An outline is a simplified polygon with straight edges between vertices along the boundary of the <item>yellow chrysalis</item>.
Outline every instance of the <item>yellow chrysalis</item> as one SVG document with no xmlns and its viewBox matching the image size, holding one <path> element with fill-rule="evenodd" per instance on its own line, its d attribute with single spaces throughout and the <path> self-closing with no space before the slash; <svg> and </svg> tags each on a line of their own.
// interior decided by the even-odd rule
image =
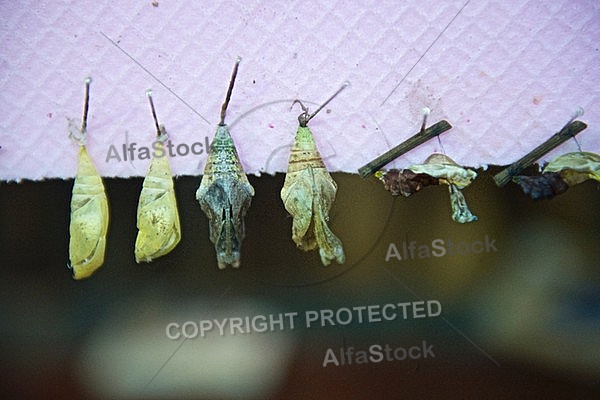
<svg viewBox="0 0 600 400">
<path fill-rule="evenodd" d="M 135 253 L 136 263 L 149 262 L 168 253 L 175 248 L 181 238 L 180 222 L 171 171 L 168 159 L 164 150 L 154 154 L 140 194 L 137 213 L 137 221 L 138 233 L 135 245 Z M 167 139 L 164 127 L 159 125 L 156 117 L 150 89 L 147 93 L 157 130 L 158 140 L 155 144 L 158 150 L 163 150 L 163 141 Z"/>
<path fill-rule="evenodd" d="M 78 160 L 78 168 L 72 192 L 71 206 L 70 237 L 69 251 L 70 255 L 70 266 L 73 271 L 73 277 L 77 280 L 88 278 L 103 264 L 104 260 L 107 233 L 109 221 L 108 203 L 102 180 L 95 167 L 85 147 L 85 142 L 89 96 L 89 87 L 92 79 L 86 78 L 86 88 L 83 120 L 81 130 L 74 129 L 71 123 L 71 138 L 77 141 L 80 145 Z"/>
</svg>

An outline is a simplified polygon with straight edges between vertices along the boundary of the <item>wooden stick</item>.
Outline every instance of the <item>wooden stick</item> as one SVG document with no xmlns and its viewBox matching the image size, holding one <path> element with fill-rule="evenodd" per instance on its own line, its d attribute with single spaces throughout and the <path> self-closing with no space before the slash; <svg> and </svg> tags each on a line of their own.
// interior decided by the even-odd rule
<svg viewBox="0 0 600 400">
<path fill-rule="evenodd" d="M 543 143 L 514 163 L 494 176 L 494 180 L 497 186 L 502 187 L 512 180 L 512 177 L 516 175 L 529 166 L 544 155 L 552 150 L 564 142 L 572 138 L 580 132 L 587 128 L 587 125 L 581 121 L 575 120 L 556 133 Z"/>
<path fill-rule="evenodd" d="M 414 135 L 402 143 L 363 166 L 358 171 L 359 175 L 364 179 L 379 170 L 384 166 L 405 153 L 431 139 L 452 128 L 451 124 L 445 120 L 442 120 L 428 128 Z"/>
</svg>

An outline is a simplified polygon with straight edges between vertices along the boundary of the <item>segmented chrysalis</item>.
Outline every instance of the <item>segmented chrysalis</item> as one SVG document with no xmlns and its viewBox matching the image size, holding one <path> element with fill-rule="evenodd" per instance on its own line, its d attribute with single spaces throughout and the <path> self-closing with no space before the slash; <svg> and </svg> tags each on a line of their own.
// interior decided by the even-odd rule
<svg viewBox="0 0 600 400">
<path fill-rule="evenodd" d="M 222 106 L 219 125 L 210 147 L 203 177 L 196 193 L 196 198 L 209 220 L 209 227 L 210 239 L 214 243 L 219 269 L 224 269 L 228 264 L 237 269 L 240 265 L 241 249 L 242 240 L 245 236 L 244 218 L 251 204 L 251 200 L 254 194 L 254 189 L 249 182 L 240 162 L 235 145 L 225 122 L 226 111 L 232 92 L 239 65 L 241 60 L 238 56 L 235 64 L 225 101 Z"/>
<path fill-rule="evenodd" d="M 135 245 L 135 253 L 136 263 L 149 262 L 168 253 L 176 247 L 181 238 L 180 222 L 174 189 L 174 185 L 168 158 L 162 144 L 169 138 L 163 125 L 159 125 L 156 115 L 151 90 L 146 91 L 148 97 L 156 129 L 157 140 L 153 146 L 155 150 L 140 194 L 137 213 L 137 221 L 138 233 Z"/>
<path fill-rule="evenodd" d="M 561 155 L 556 158 L 546 165 L 542 172 L 542 176 L 519 176 L 513 177 L 513 180 L 520 185 L 524 192 L 529 195 L 534 199 L 549 199 L 564 192 L 569 188 L 590 179 L 600 181 L 600 155 L 593 153 L 580 151 Z"/>
<path fill-rule="evenodd" d="M 307 109 L 298 99 L 292 104 L 299 103 L 303 111 L 298 118 L 299 124 L 291 150 L 288 168 L 281 194 L 281 198 L 286 209 L 293 216 L 292 233 L 292 239 L 301 250 L 309 251 L 318 247 L 321 260 L 324 266 L 328 265 L 334 260 L 341 264 L 346 260 L 341 240 L 328 228 L 329 211 L 334 201 L 337 190 L 337 185 L 327 170 L 314 141 L 311 130 L 307 127 L 307 123 L 324 107 L 348 85 L 347 81 L 342 87 L 313 113 L 309 114 Z"/>
<path fill-rule="evenodd" d="M 89 89 L 92 78 L 86 78 L 85 83 L 85 94 L 84 111 L 80 129 L 73 120 L 69 120 L 69 136 L 79 144 L 78 168 L 73 187 L 71 200 L 70 241 L 69 247 L 70 259 L 70 267 L 73 271 L 73 277 L 77 280 L 87 278 L 93 274 L 103 263 L 104 259 L 109 218 L 108 204 L 102 180 L 95 167 L 86 149 L 87 118 L 89 103 Z"/>
<path fill-rule="evenodd" d="M 452 210 L 452 219 L 457 222 L 462 223 L 472 222 L 477 220 L 476 216 L 472 214 L 468 207 L 464 196 L 460 190 L 466 187 L 475 179 L 477 175 L 475 171 L 461 167 L 449 157 L 444 154 L 436 153 L 427 158 L 424 164 L 413 165 L 401 171 L 396 170 L 392 170 L 385 172 L 379 172 L 374 175 L 382 180 L 386 189 L 392 192 L 393 196 L 401 194 L 407 197 L 427 186 L 439 184 L 448 184 Z"/>
</svg>

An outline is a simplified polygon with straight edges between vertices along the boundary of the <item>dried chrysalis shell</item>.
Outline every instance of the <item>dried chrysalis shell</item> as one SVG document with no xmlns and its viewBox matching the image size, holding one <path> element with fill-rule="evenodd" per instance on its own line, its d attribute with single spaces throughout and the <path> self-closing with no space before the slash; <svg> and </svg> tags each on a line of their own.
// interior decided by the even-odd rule
<svg viewBox="0 0 600 400">
<path fill-rule="evenodd" d="M 600 155 L 588 152 L 576 152 L 564 154 L 558 157 L 552 161 L 544 168 L 543 173 L 554 172 L 560 173 L 561 177 L 570 187 L 583 182 L 589 179 L 600 181 Z"/>
<path fill-rule="evenodd" d="M 472 222 L 478 220 L 477 216 L 473 215 L 467 205 L 466 200 L 464 196 L 458 187 L 454 184 L 449 184 L 449 189 L 452 211 L 452 219 L 457 222 L 462 223 Z"/>
<path fill-rule="evenodd" d="M 69 250 L 70 256 L 70 266 L 73 271 L 73 277 L 77 280 L 89 277 L 103 264 L 104 260 L 107 233 L 109 221 L 108 203 L 102 180 L 95 167 L 84 145 L 79 148 L 79 164 L 72 192 L 71 205 L 70 236 Z"/>
<path fill-rule="evenodd" d="M 416 173 L 425 173 L 433 177 L 440 179 L 440 183 L 448 184 L 452 184 L 461 189 L 462 189 L 470 185 L 477 176 L 476 172 L 472 170 L 461 167 L 449 157 L 444 154 L 434 153 L 427 158 L 424 164 L 416 165 L 406 168 Z"/>
<path fill-rule="evenodd" d="M 546 173 L 539 176 L 517 176 L 513 177 L 513 181 L 521 187 L 524 193 L 528 195 L 535 200 L 552 198 L 556 195 L 563 193 L 569 188 L 569 185 L 561 178 L 560 173 L 554 172 Z"/>
<path fill-rule="evenodd" d="M 460 190 L 470 185 L 477 175 L 475 171 L 461 167 L 449 157 L 443 154 L 435 153 L 428 157 L 424 164 L 413 166 L 406 168 L 416 173 L 424 173 L 439 179 L 440 183 L 448 184 L 452 209 L 452 219 L 457 222 L 462 223 L 472 222 L 477 220 L 476 216 L 472 214 L 468 207 L 464 196 Z"/>
<path fill-rule="evenodd" d="M 475 171 L 458 166 L 450 157 L 439 153 L 434 153 L 426 159 L 425 163 L 411 166 L 401 171 L 393 170 L 384 173 L 379 171 L 375 176 L 382 180 L 386 189 L 391 191 L 392 195 L 402 194 L 403 196 L 407 197 L 427 186 L 439 184 L 447 184 L 449 188 L 452 210 L 453 210 L 452 219 L 457 222 L 462 223 L 471 222 L 477 220 L 477 217 L 472 214 L 467 205 L 464 196 L 460 190 L 466 187 L 475 179 L 477 175 Z"/>
<path fill-rule="evenodd" d="M 403 196 L 407 197 L 419 191 L 426 186 L 435 185 L 439 185 L 439 179 L 431 177 L 430 175 L 423 173 L 417 174 L 408 169 L 400 170 L 393 169 L 385 172 L 379 171 L 374 175 L 382 181 L 386 190 L 390 191 L 393 196 L 403 195 Z"/>
<path fill-rule="evenodd" d="M 328 213 L 335 199 L 337 185 L 325 167 L 310 130 L 307 126 L 299 126 L 295 138 L 290 155 L 288 169 L 281 195 L 285 208 L 293 216 L 292 238 L 298 247 L 305 251 L 313 250 L 318 247 L 321 260 L 324 266 L 329 265 L 333 259 L 341 264 L 346 260 L 341 240 L 329 229 L 327 222 L 329 218 Z"/>
<path fill-rule="evenodd" d="M 210 231 L 210 239 L 215 245 L 219 269 L 223 269 L 228 265 L 238 268 L 240 264 L 241 243 L 245 235 L 244 218 L 250 206 L 254 191 L 243 170 L 232 138 L 229 132 L 228 126 L 223 124 L 218 126 L 215 136 L 209 150 L 207 162 L 202 180 L 195 197 L 199 202 L 202 209 L 209 219 Z"/>
<path fill-rule="evenodd" d="M 542 199 L 550 199 L 559 194 L 563 193 L 569 188 L 590 179 L 600 181 L 600 155 L 594 153 L 584 152 L 565 153 L 551 161 L 543 170 L 541 176 L 517 176 L 513 177 L 513 181 L 520 185 L 523 191 L 535 200 Z"/>
<path fill-rule="evenodd" d="M 168 158 L 164 152 L 162 157 L 153 156 L 147 175 L 144 180 L 139 200 L 137 214 L 137 221 L 138 233 L 135 245 L 135 254 L 136 262 L 149 262 L 168 253 L 176 247 L 181 238 L 180 222 L 171 171 Z M 162 149 L 164 144 L 159 140 L 155 145 Z"/>
</svg>

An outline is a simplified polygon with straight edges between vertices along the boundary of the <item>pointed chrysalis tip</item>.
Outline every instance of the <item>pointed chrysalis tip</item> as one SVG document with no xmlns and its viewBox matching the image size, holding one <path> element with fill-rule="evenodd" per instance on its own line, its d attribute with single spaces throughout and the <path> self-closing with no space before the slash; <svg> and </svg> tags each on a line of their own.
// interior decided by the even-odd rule
<svg viewBox="0 0 600 400">
<path fill-rule="evenodd" d="M 152 89 L 147 89 L 146 92 L 147 97 L 152 97 Z"/>
</svg>

